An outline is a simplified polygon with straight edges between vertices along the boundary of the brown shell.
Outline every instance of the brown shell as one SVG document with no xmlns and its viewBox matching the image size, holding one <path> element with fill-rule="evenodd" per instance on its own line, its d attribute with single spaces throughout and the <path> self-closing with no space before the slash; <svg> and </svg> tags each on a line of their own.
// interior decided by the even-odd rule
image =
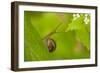
<svg viewBox="0 0 100 73">
<path fill-rule="evenodd" d="M 56 48 L 56 44 L 54 40 L 49 38 L 47 40 L 47 44 L 49 52 L 53 52 Z"/>
</svg>

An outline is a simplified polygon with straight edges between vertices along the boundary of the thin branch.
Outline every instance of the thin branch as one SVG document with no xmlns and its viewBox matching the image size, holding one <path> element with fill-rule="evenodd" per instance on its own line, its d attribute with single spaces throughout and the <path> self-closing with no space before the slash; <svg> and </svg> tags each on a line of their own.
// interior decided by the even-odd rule
<svg viewBox="0 0 100 73">
<path fill-rule="evenodd" d="M 66 21 L 64 18 L 63 19 L 60 23 L 61 24 L 58 24 L 56 28 L 51 32 L 45 36 L 42 40 L 46 38 L 47 38 L 55 33 L 56 33 L 56 31 L 60 26 L 60 25 Z"/>
<path fill-rule="evenodd" d="M 53 31 L 46 35 L 43 39 L 47 38 L 53 34 L 57 32 L 56 31 L 62 23 L 58 24 L 57 26 Z"/>
</svg>

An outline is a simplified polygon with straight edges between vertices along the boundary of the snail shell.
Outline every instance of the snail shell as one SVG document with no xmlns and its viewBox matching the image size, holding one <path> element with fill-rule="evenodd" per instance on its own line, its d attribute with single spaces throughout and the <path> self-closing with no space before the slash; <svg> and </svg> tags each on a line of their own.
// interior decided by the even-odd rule
<svg viewBox="0 0 100 73">
<path fill-rule="evenodd" d="M 49 50 L 49 52 L 53 52 L 56 48 L 56 44 L 54 40 L 49 38 L 47 41 L 47 45 Z"/>
<path fill-rule="evenodd" d="M 54 40 L 50 38 L 46 38 L 48 39 L 45 39 L 45 43 L 48 48 L 49 53 L 50 52 L 53 52 L 56 48 L 56 44 Z"/>
</svg>

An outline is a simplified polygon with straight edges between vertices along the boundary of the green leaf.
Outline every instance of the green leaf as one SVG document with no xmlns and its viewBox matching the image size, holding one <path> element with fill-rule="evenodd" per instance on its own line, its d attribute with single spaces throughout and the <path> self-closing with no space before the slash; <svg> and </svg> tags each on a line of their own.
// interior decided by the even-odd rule
<svg viewBox="0 0 100 73">
<path fill-rule="evenodd" d="M 51 54 L 53 60 L 59 60 L 63 59 L 61 60 L 68 59 L 75 59 L 88 58 L 90 57 L 90 52 L 86 49 L 84 48 L 86 47 L 82 48 L 78 48 L 80 49 L 84 49 L 78 52 L 74 51 L 76 44 L 77 40 L 75 36 L 76 36 L 76 32 L 74 31 L 69 31 L 67 32 L 58 32 L 51 36 L 52 40 L 53 38 L 56 44 L 56 50 L 53 52 Z"/>
<path fill-rule="evenodd" d="M 77 19 L 72 21 L 72 23 L 68 24 L 68 28 L 66 29 L 66 33 L 68 31 L 77 30 L 84 29 L 83 20 L 83 18 L 81 17 Z"/>
<path fill-rule="evenodd" d="M 31 19 L 32 24 L 36 29 L 39 33 L 42 38 L 52 31 L 58 26 L 60 22 L 58 17 L 56 13 L 43 13 L 43 16 L 38 17 L 40 18 L 35 18 L 33 15 Z M 33 12 L 32 12 L 33 14 L 35 13 Z M 38 12 L 37 11 L 37 13 L 38 13 Z M 41 32 L 42 32 L 42 33 L 41 34 Z"/>
<path fill-rule="evenodd" d="M 73 22 L 69 24 L 67 30 L 66 28 L 66 32 L 74 30 L 76 32 L 76 36 L 83 44 L 89 51 L 90 48 L 90 35 L 88 31 L 90 27 L 89 26 L 87 31 L 87 27 L 86 24 L 82 21 L 84 20 L 82 15 L 81 17 L 77 19 L 72 21 Z"/>
<path fill-rule="evenodd" d="M 72 17 L 73 19 L 72 13 L 65 13 L 65 17 L 62 21 L 62 24 L 61 22 L 59 28 L 55 31 L 58 32 L 65 32 L 66 28 L 67 30 L 68 24 L 72 22 Z"/>
<path fill-rule="evenodd" d="M 78 39 L 79 37 L 79 39 L 88 50 L 90 50 L 90 35 L 86 30 L 82 29 L 80 30 L 76 30 L 76 35 Z"/>
<path fill-rule="evenodd" d="M 24 19 L 25 17 L 24 22 L 25 20 L 24 29 L 24 33 L 25 31 L 24 36 L 24 49 L 25 47 L 24 52 L 24 57 L 25 61 L 29 61 L 40 60 L 48 60 L 49 53 L 47 48 L 45 47 L 39 34 L 32 24 L 29 22 L 31 22 L 30 19 L 30 15 L 26 13 L 25 12 Z"/>
<path fill-rule="evenodd" d="M 60 32 L 56 33 L 50 37 L 53 38 L 56 43 L 56 49 L 52 54 L 55 60 L 56 59 L 70 59 L 74 56 L 72 56 L 73 51 L 72 51 L 75 45 L 75 41 L 76 41 L 75 37 L 72 36 L 74 36 L 74 32 L 72 31 L 68 31 L 70 32 L 62 32 L 64 33 Z"/>
</svg>

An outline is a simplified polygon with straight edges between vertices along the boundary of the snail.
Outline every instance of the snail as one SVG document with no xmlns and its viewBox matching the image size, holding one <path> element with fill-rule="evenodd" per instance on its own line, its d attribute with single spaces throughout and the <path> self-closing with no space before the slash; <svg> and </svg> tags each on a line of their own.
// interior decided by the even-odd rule
<svg viewBox="0 0 100 73">
<path fill-rule="evenodd" d="M 45 43 L 47 47 L 49 52 L 53 52 L 56 48 L 56 44 L 54 40 L 50 38 L 46 38 L 48 39 L 45 39 Z"/>
</svg>

